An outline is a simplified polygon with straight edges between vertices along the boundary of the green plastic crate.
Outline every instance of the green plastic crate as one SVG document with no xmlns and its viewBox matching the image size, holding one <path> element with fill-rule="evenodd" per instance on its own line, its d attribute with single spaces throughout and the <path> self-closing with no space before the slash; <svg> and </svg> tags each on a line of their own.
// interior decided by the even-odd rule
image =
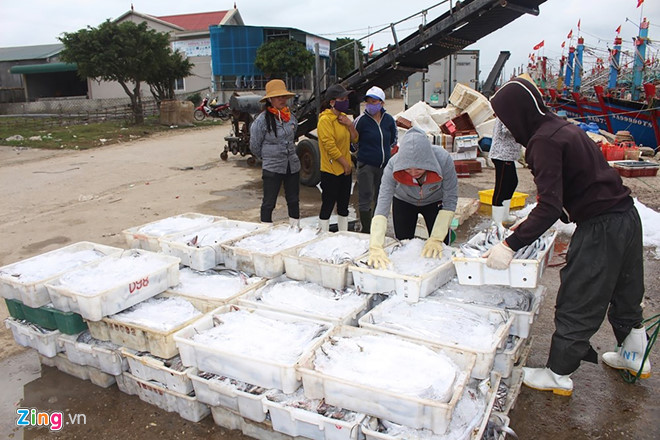
<svg viewBox="0 0 660 440">
<path fill-rule="evenodd" d="M 22 305 L 23 311 L 25 317 L 24 319 L 46 329 L 51 330 L 57 330 L 57 324 L 54 316 L 50 308 L 45 307 L 35 308 L 29 307 L 24 304 Z"/>
<path fill-rule="evenodd" d="M 25 315 L 23 309 L 23 305 L 20 301 L 13 299 L 4 299 L 10 316 L 16 319 L 21 320 L 25 320 Z"/>
<path fill-rule="evenodd" d="M 56 322 L 58 330 L 62 333 L 71 335 L 79 333 L 87 329 L 88 325 L 83 319 L 81 315 L 73 312 L 66 312 L 51 308 L 47 307 L 52 313 Z"/>
</svg>

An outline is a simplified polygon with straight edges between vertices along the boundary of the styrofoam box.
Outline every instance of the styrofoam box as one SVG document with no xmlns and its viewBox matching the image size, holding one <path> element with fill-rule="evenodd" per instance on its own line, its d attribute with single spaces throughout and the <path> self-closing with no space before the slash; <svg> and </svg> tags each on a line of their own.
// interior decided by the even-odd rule
<svg viewBox="0 0 660 440">
<path fill-rule="evenodd" d="M 312 399 L 324 399 L 328 404 L 381 418 L 415 428 L 426 428 L 440 434 L 444 433 L 449 425 L 453 411 L 463 392 L 475 363 L 475 354 L 467 352 L 429 345 L 420 342 L 419 344 L 437 352 L 443 351 L 460 369 L 452 397 L 448 403 L 395 393 L 387 389 L 378 389 L 359 383 L 343 380 L 314 370 L 315 351 L 311 351 L 299 361 L 298 371 L 302 378 L 304 395 Z M 406 340 L 394 335 L 383 335 L 382 333 L 365 329 L 346 326 L 338 326 L 327 336 L 352 337 L 369 334 Z"/>
<path fill-rule="evenodd" d="M 16 266 L 28 262 L 34 264 L 46 258 L 53 258 L 53 254 L 58 254 L 62 252 L 73 253 L 90 250 L 97 251 L 100 258 L 117 253 L 122 252 L 124 249 L 84 241 L 79 242 L 15 263 L 0 268 L 0 296 L 5 298 L 18 300 L 27 306 L 34 308 L 38 308 L 46 305 L 51 302 L 45 283 L 55 279 L 67 271 L 88 263 L 81 262 L 72 266 L 70 265 L 58 268 L 53 268 L 53 274 L 45 278 L 30 282 L 21 282 L 20 276 L 16 277 Z"/>
<path fill-rule="evenodd" d="M 131 249 L 118 254 L 112 255 L 70 272 L 95 268 L 119 258 L 130 258 L 137 253 L 144 257 L 156 260 L 160 263 L 159 268 L 147 273 L 136 273 L 133 281 L 129 283 L 121 282 L 105 290 L 91 294 L 78 291 L 62 286 L 59 278 L 45 283 L 51 300 L 56 309 L 78 313 L 88 321 L 99 321 L 105 316 L 112 315 L 154 296 L 179 282 L 179 259 L 177 258 L 143 250 Z"/>
<path fill-rule="evenodd" d="M 268 253 L 257 252 L 234 246 L 245 236 L 240 239 L 233 240 L 228 243 L 221 244 L 223 249 L 226 267 L 243 271 L 247 273 L 269 278 L 273 278 L 283 274 L 285 270 L 282 252 L 299 244 L 284 248 L 275 253 L 267 254 Z M 291 227 L 287 225 L 278 225 L 271 229 L 285 229 Z M 265 232 L 260 230 L 246 235 L 255 235 Z M 301 244 L 309 243 L 309 241 Z"/>
<path fill-rule="evenodd" d="M 521 288 L 536 288 L 547 265 L 552 256 L 554 247 L 554 243 L 557 233 L 556 231 L 552 231 L 550 238 L 550 242 L 547 248 L 539 254 L 538 259 L 532 260 L 513 259 L 510 264 L 509 268 L 504 270 L 493 269 L 486 266 L 487 258 L 469 258 L 465 257 L 459 252 L 454 255 L 453 260 L 458 278 L 460 284 L 471 285 L 482 285 L 486 284 L 503 285 Z"/>
<path fill-rule="evenodd" d="M 127 372 L 123 372 L 123 376 L 125 381 L 133 383 L 129 385 L 122 385 L 128 390 L 134 390 L 135 392 L 142 401 L 149 403 L 169 412 L 176 412 L 183 418 L 192 422 L 197 422 L 209 415 L 210 411 L 208 406 L 198 401 L 196 397 L 183 394 L 167 389 L 154 382 L 146 381 L 138 378 Z"/>
<path fill-rule="evenodd" d="M 237 303 L 238 299 L 258 288 L 264 285 L 268 280 L 264 278 L 258 281 L 252 282 L 248 284 L 243 288 L 228 296 L 223 298 L 214 297 L 205 295 L 205 292 L 188 293 L 188 292 L 184 293 L 170 289 L 163 292 L 158 296 L 165 297 L 180 297 L 190 302 L 195 308 L 203 313 L 207 313 L 216 309 L 221 306 L 229 304 L 233 304 Z"/>
<path fill-rule="evenodd" d="M 360 327 L 400 336 L 413 341 L 419 341 L 431 345 L 435 345 L 444 348 L 450 348 L 474 353 L 476 357 L 474 367 L 471 372 L 472 377 L 480 379 L 487 378 L 492 370 L 498 348 L 505 346 L 512 320 L 507 312 L 501 310 L 497 311 L 474 307 L 468 304 L 450 303 L 452 306 L 456 306 L 477 314 L 491 322 L 500 322 L 493 336 L 492 344 L 486 349 L 479 349 L 463 346 L 436 338 L 432 335 L 424 336 L 420 334 L 429 332 L 417 332 L 413 329 L 408 329 L 401 327 L 395 329 L 387 326 L 374 323 L 373 314 L 381 308 L 386 307 L 388 299 L 364 315 L 359 321 Z M 420 303 L 428 303 L 428 300 L 422 299 Z"/>
<path fill-rule="evenodd" d="M 147 381 L 155 381 L 161 384 L 167 389 L 186 395 L 193 391 L 193 385 L 187 373 L 193 367 L 189 367 L 180 372 L 167 366 L 163 360 L 143 352 L 139 352 L 123 347 L 122 346 L 121 352 L 128 362 L 130 373 L 137 378 Z"/>
<path fill-rule="evenodd" d="M 34 348 L 41 354 L 46 357 L 54 357 L 59 352 L 65 349 L 57 344 L 58 338 L 61 334 L 58 330 L 46 330 L 42 333 L 33 328 L 34 324 L 27 324 L 10 317 L 5 320 L 5 327 L 11 330 L 15 341 L 21 346 Z"/>
<path fill-rule="evenodd" d="M 360 304 L 348 313 L 343 316 L 331 316 L 323 310 L 319 310 L 315 313 L 311 311 L 307 312 L 274 304 L 268 304 L 264 303 L 260 300 L 262 296 L 262 290 L 272 283 L 277 283 L 289 280 L 285 275 L 277 278 L 270 280 L 263 286 L 246 293 L 238 298 L 238 305 L 248 307 L 268 310 L 300 316 L 310 319 L 325 321 L 335 325 L 348 325 L 357 326 L 358 320 L 369 308 L 371 301 L 372 294 L 365 294 L 361 295 L 363 299 Z"/>
<path fill-rule="evenodd" d="M 381 293 L 396 292 L 396 295 L 402 296 L 406 301 L 413 302 L 417 302 L 421 298 L 426 296 L 451 280 L 455 275 L 454 263 L 449 259 L 448 261 L 425 274 L 418 276 L 413 276 L 398 274 L 388 270 L 382 270 L 359 266 L 349 266 L 348 270 L 352 273 L 355 286 L 360 292 L 375 293 Z M 445 252 L 449 252 L 449 248 L 445 248 Z"/>
<path fill-rule="evenodd" d="M 272 424 L 274 430 L 294 437 L 299 436 L 315 440 L 350 440 L 359 438 L 360 429 L 360 425 L 366 415 L 357 413 L 354 420 L 349 422 L 342 420 L 329 418 L 315 412 L 284 405 L 278 402 L 272 401 L 267 398 L 264 401 L 264 406 L 269 412 Z"/>
<path fill-rule="evenodd" d="M 174 256 L 181 259 L 181 264 L 192 268 L 199 271 L 204 271 L 224 263 L 224 255 L 221 244 L 234 240 L 247 234 L 259 230 L 264 229 L 264 225 L 251 222 L 228 220 L 220 220 L 215 222 L 211 225 L 203 228 L 181 233 L 171 234 L 164 236 L 159 239 L 160 248 L 164 254 Z M 225 230 L 234 229 L 234 232 L 224 237 L 214 237 L 215 241 L 212 245 L 196 246 L 187 244 L 194 237 L 204 237 L 214 232 L 216 228 L 221 228 Z"/>
<path fill-rule="evenodd" d="M 199 401 L 212 407 L 222 407 L 237 412 L 243 417 L 258 422 L 263 422 L 266 418 L 266 411 L 263 404 L 265 389 L 263 394 L 254 394 L 239 390 L 236 386 L 218 380 L 203 378 L 198 375 L 199 371 L 196 368 L 192 367 L 187 373 L 192 382 L 195 393 Z M 241 429 L 239 428 L 230 428 L 233 429 Z"/>
<path fill-rule="evenodd" d="M 91 366 L 79 365 L 72 362 L 68 359 L 64 353 L 60 353 L 53 357 L 50 362 L 43 364 L 56 367 L 60 371 L 64 373 L 78 378 L 82 380 L 89 380 L 96 385 L 103 388 L 108 388 L 116 382 L 115 376 L 104 372 Z"/>
<path fill-rule="evenodd" d="M 125 322 L 120 320 L 107 317 L 99 321 L 88 321 L 89 331 L 94 338 L 102 340 L 110 341 L 118 345 L 123 346 L 138 351 L 147 351 L 153 355 L 166 359 L 172 358 L 178 354 L 178 350 L 173 337 L 176 332 L 189 325 L 204 315 L 200 314 L 179 325 L 167 331 L 160 330 L 137 324 Z"/>
<path fill-rule="evenodd" d="M 481 97 L 481 98 L 474 101 L 465 109 L 465 113 L 468 113 L 474 125 L 477 126 L 489 120 L 494 118 L 494 112 L 489 101 L 485 97 Z"/>
<path fill-rule="evenodd" d="M 129 367 L 126 360 L 119 351 L 119 346 L 115 349 L 113 349 L 100 345 L 81 342 L 77 340 L 79 335 L 69 335 L 61 334 L 58 338 L 58 343 L 63 347 L 68 359 L 75 364 L 89 366 L 96 368 L 106 373 L 114 376 L 119 375 Z"/>
<path fill-rule="evenodd" d="M 190 212 L 158 220 L 141 225 L 123 230 L 122 234 L 129 248 L 142 249 L 157 252 L 161 250 L 159 239 L 166 235 L 198 229 L 207 226 L 216 221 L 227 219 L 223 217 L 202 214 Z M 188 219 L 192 221 L 187 224 L 196 224 L 196 226 L 186 227 L 183 229 L 175 229 L 171 228 L 163 230 L 161 234 L 152 233 L 152 235 L 143 231 L 152 227 L 157 227 L 157 225 L 168 221 L 174 221 L 177 219 Z"/>
<path fill-rule="evenodd" d="M 508 349 L 505 348 L 499 349 L 495 357 L 493 365 L 493 370 L 499 373 L 503 378 L 508 378 L 511 374 L 515 364 L 519 359 L 525 345 L 530 340 L 517 337 L 514 337 L 514 346 Z"/>
<path fill-rule="evenodd" d="M 528 338 L 531 332 L 531 327 L 538 313 L 546 291 L 546 287 L 540 285 L 532 291 L 533 298 L 531 307 L 529 311 L 506 309 L 513 318 L 513 321 L 509 331 L 511 335 L 519 336 L 521 338 Z M 473 304 L 474 307 L 479 307 L 491 310 L 502 310 L 501 308 L 491 307 L 485 305 Z M 454 301 L 450 299 L 437 298 L 432 294 L 426 297 L 431 300 Z M 460 304 L 463 303 L 456 301 Z"/>
<path fill-rule="evenodd" d="M 321 343 L 333 326 L 325 322 L 312 320 L 288 314 L 265 310 L 242 307 L 234 305 L 227 305 L 205 315 L 197 321 L 174 334 L 174 339 L 180 352 L 182 362 L 187 366 L 194 366 L 200 370 L 221 375 L 226 375 L 245 382 L 268 388 L 277 388 L 286 393 L 292 393 L 300 386 L 301 382 L 296 371 L 297 361 L 290 364 L 285 364 L 262 358 L 257 352 L 252 356 L 243 355 L 198 343 L 191 339 L 194 335 L 214 327 L 214 317 L 242 310 L 261 315 L 267 318 L 288 322 L 313 322 L 323 326 L 327 329 L 322 333 L 304 349 L 299 359 L 303 357 L 307 352 L 315 350 Z M 246 328 L 246 333 L 251 330 Z"/>
</svg>

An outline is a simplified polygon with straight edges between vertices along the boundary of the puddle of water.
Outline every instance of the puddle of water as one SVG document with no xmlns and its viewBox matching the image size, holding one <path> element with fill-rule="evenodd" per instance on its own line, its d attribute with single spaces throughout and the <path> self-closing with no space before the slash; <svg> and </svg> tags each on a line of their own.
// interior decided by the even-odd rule
<svg viewBox="0 0 660 440">
<path fill-rule="evenodd" d="M 16 409 L 22 406 L 22 401 L 24 397 L 24 386 L 41 377 L 41 370 L 38 356 L 35 350 L 27 350 L 6 358 L 0 361 L 0 387 L 3 391 L 3 397 L 0 401 L 0 437 L 4 438 L 23 439 L 23 429 L 16 426 L 17 415 Z"/>
</svg>

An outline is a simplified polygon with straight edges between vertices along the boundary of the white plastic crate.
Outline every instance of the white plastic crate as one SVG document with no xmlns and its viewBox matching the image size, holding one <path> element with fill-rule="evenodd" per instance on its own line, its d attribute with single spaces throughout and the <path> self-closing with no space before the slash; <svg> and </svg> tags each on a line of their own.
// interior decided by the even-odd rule
<svg viewBox="0 0 660 440">
<path fill-rule="evenodd" d="M 349 262 L 338 264 L 331 263 L 315 258 L 299 255 L 304 248 L 314 243 L 320 242 L 338 236 L 343 236 L 353 238 L 356 240 L 366 240 L 366 247 L 368 252 L 369 235 L 355 232 L 343 231 L 333 233 L 324 233 L 318 238 L 309 242 L 287 250 L 282 253 L 286 275 L 290 278 L 303 281 L 310 281 L 331 289 L 342 289 L 349 285 L 353 284 L 353 279 L 352 275 L 348 270 Z M 354 257 L 355 259 L 364 258 L 366 252 Z M 389 244 L 394 240 L 387 238 Z"/>
<path fill-rule="evenodd" d="M 468 106 L 478 99 L 484 97 L 480 93 L 466 85 L 461 83 L 457 83 L 454 88 L 449 98 L 450 103 L 462 110 L 466 109 Z"/>
<path fill-rule="evenodd" d="M 257 289 L 251 290 L 238 298 L 238 304 L 242 306 L 268 310 L 300 316 L 311 319 L 325 321 L 335 325 L 349 325 L 356 326 L 360 317 L 369 309 L 372 294 L 364 294 L 360 295 L 361 300 L 355 307 L 343 314 L 333 312 L 333 313 L 328 312 L 327 308 L 323 308 L 324 304 L 311 302 L 299 305 L 305 305 L 308 309 L 298 308 L 298 303 L 292 307 L 282 304 L 281 305 L 262 302 L 262 296 L 263 290 L 276 283 L 291 281 L 285 276 L 281 276 L 267 282 L 262 286 Z M 338 302 L 343 299 L 334 299 Z"/>
<path fill-rule="evenodd" d="M 334 419 L 323 415 L 316 412 L 290 406 L 265 398 L 264 407 L 268 410 L 272 424 L 274 430 L 294 437 L 301 437 L 316 440 L 356 440 L 362 438 L 360 425 L 364 418 L 364 414 L 350 412 L 351 420 Z"/>
<path fill-rule="evenodd" d="M 199 271 L 204 271 L 224 263 L 224 255 L 221 245 L 255 231 L 265 228 L 262 224 L 250 222 L 227 220 L 218 220 L 211 225 L 200 229 L 163 236 L 159 239 L 160 248 L 164 254 L 180 258 L 181 264 Z"/>
<path fill-rule="evenodd" d="M 113 385 L 116 381 L 115 376 L 104 372 L 91 366 L 83 365 L 79 365 L 69 360 L 64 353 L 60 353 L 48 361 L 44 362 L 44 365 L 52 366 L 64 373 L 78 378 L 82 380 L 87 380 L 100 387 L 107 388 Z"/>
<path fill-rule="evenodd" d="M 273 430 L 272 423 L 268 419 L 261 423 L 254 422 L 246 419 L 243 419 L 241 426 L 242 433 L 247 437 L 260 440 L 306 440 L 299 437 L 293 437 Z"/>
<path fill-rule="evenodd" d="M 120 347 L 109 342 L 94 340 L 88 342 L 78 341 L 79 335 L 69 335 L 61 334 L 58 339 L 58 343 L 62 346 L 68 359 L 75 364 L 89 366 L 96 368 L 106 373 L 114 376 L 119 375 L 128 368 L 127 362 L 120 352 Z"/>
<path fill-rule="evenodd" d="M 467 285 L 502 285 L 520 288 L 536 288 L 549 261 L 552 257 L 554 247 L 554 243 L 557 233 L 556 231 L 552 231 L 548 247 L 540 253 L 537 259 L 533 260 L 513 259 L 508 269 L 501 270 L 489 268 L 486 265 L 487 258 L 467 258 L 460 251 L 454 255 L 453 260 L 458 278 L 459 283 Z"/>
<path fill-rule="evenodd" d="M 258 422 L 263 422 L 266 418 L 266 410 L 263 404 L 265 388 L 253 386 L 247 388 L 254 390 L 251 392 L 243 391 L 238 384 L 232 383 L 236 381 L 224 376 L 220 376 L 210 373 L 205 373 L 201 372 L 192 366 L 187 373 L 192 382 L 195 393 L 199 401 L 208 405 L 213 409 L 215 407 L 222 407 L 238 413 L 243 417 Z"/>
<path fill-rule="evenodd" d="M 475 355 L 472 353 L 411 342 L 438 352 L 443 352 L 461 369 L 456 380 L 453 393 L 449 402 L 445 402 L 400 394 L 387 389 L 374 388 L 360 383 L 345 380 L 316 371 L 314 367 L 315 351 L 311 351 L 299 361 L 298 371 L 302 378 L 305 396 L 312 399 L 324 399 L 327 404 L 382 418 L 416 428 L 426 428 L 440 434 L 444 433 L 448 427 L 454 409 L 463 392 L 475 363 Z M 327 337 L 343 336 L 351 337 L 369 334 L 398 339 L 404 339 L 399 337 L 365 329 L 346 326 L 338 326 Z"/>
<path fill-rule="evenodd" d="M 473 102 L 464 110 L 469 116 L 475 127 L 485 122 L 494 118 L 494 112 L 491 106 L 489 101 L 485 97 L 481 97 Z"/>
<path fill-rule="evenodd" d="M 473 378 L 483 379 L 489 377 L 495 360 L 497 350 L 505 346 L 510 327 L 512 323 L 512 319 L 506 311 L 489 310 L 472 306 L 467 304 L 445 303 L 452 307 L 457 307 L 476 314 L 492 323 L 497 323 L 496 329 L 493 334 L 491 343 L 485 348 L 480 348 L 457 344 L 453 341 L 444 340 L 425 330 L 421 316 L 416 322 L 407 327 L 403 324 L 397 325 L 396 316 L 384 316 L 380 319 L 395 323 L 391 326 L 375 322 L 375 316 L 379 315 L 395 298 L 390 298 L 377 306 L 360 318 L 359 325 L 364 328 L 400 336 L 404 338 L 432 345 L 474 353 L 476 357 L 474 368 L 470 371 Z M 428 300 L 422 299 L 415 307 L 422 307 L 421 304 L 431 304 Z M 415 310 L 411 309 L 406 316 L 413 318 Z M 415 328 L 416 323 L 422 324 Z"/>
<path fill-rule="evenodd" d="M 104 266 L 110 267 L 122 258 L 139 258 L 154 262 L 158 267 L 150 271 L 141 273 L 135 272 L 131 281 L 124 281 L 120 279 L 109 279 L 100 280 L 109 286 L 103 290 L 90 293 L 82 289 L 78 290 L 62 285 L 62 276 L 46 283 L 50 298 L 55 308 L 62 311 L 68 311 L 78 313 L 88 321 L 99 321 L 105 316 L 115 314 L 157 294 L 179 283 L 179 259 L 174 257 L 137 249 L 131 249 L 118 254 L 112 255 L 67 273 L 65 277 L 80 276 L 97 276 L 103 273 Z"/>
<path fill-rule="evenodd" d="M 166 360 L 141 352 L 122 347 L 121 352 L 127 361 L 130 373 L 137 378 L 147 381 L 154 381 L 159 383 L 169 390 L 183 394 L 190 394 L 193 390 L 192 382 L 187 374 L 191 367 L 183 368 L 179 369 L 171 368 L 172 362 L 176 363 L 178 356 Z"/>
<path fill-rule="evenodd" d="M 289 246 L 285 246 L 273 253 L 269 253 L 259 252 L 243 248 L 237 246 L 238 242 L 247 237 L 267 233 L 274 230 L 278 231 L 290 228 L 288 225 L 280 225 L 263 231 L 260 230 L 237 239 L 221 245 L 224 253 L 225 262 L 225 266 L 232 269 L 240 270 L 249 274 L 255 274 L 262 277 L 273 278 L 283 274 L 285 270 L 282 252 L 288 249 L 311 241 L 311 239 L 302 243 L 298 242 Z"/>
<path fill-rule="evenodd" d="M 511 375 L 507 378 L 503 379 L 502 381 L 508 388 L 505 404 L 501 412 L 505 415 L 508 415 L 510 411 L 515 405 L 516 400 L 521 391 L 524 375 L 524 373 L 521 366 L 517 366 L 512 369 Z"/>
<path fill-rule="evenodd" d="M 58 344 L 58 337 L 62 334 L 57 330 L 50 331 L 25 321 L 20 321 L 10 317 L 5 320 L 5 326 L 12 331 L 14 339 L 19 345 L 36 349 L 42 355 L 46 357 L 53 357 L 65 349 Z"/>
<path fill-rule="evenodd" d="M 211 406 L 210 409 L 215 424 L 229 430 L 241 430 L 243 425 L 243 417 L 239 414 L 227 408 L 220 406 Z"/>
<path fill-rule="evenodd" d="M 175 333 L 174 338 L 185 366 L 193 366 L 201 370 L 216 374 L 229 376 L 241 381 L 267 388 L 276 388 L 288 393 L 292 393 L 299 387 L 301 383 L 295 368 L 298 362 L 288 363 L 283 363 L 264 358 L 258 353 L 249 356 L 205 345 L 192 340 L 193 336 L 214 327 L 217 320 L 221 320 L 223 314 L 245 311 L 270 319 L 278 320 L 290 323 L 301 322 L 319 324 L 323 330 L 313 341 L 303 348 L 300 358 L 320 345 L 332 326 L 325 322 L 312 320 L 287 314 L 264 310 L 228 305 L 219 308 L 207 314 L 192 324 Z M 251 330 L 246 328 L 245 333 Z"/>
<path fill-rule="evenodd" d="M 518 361 L 524 348 L 529 344 L 530 339 L 525 339 L 515 336 L 511 336 L 514 340 L 513 346 L 509 348 L 503 348 L 499 349 L 495 357 L 493 365 L 493 370 L 499 373 L 504 378 L 509 378 L 515 365 Z"/>
<path fill-rule="evenodd" d="M 374 269 L 362 264 L 358 265 L 349 266 L 348 270 L 352 273 L 355 286 L 360 292 L 375 293 L 386 293 L 393 292 L 410 302 L 417 302 L 421 298 L 426 296 L 451 280 L 455 275 L 454 263 L 449 259 L 448 261 L 428 272 L 418 276 L 414 276 L 399 274 L 389 270 Z M 388 253 L 392 250 L 393 245 L 385 248 Z M 452 248 L 446 247 L 444 252 L 451 252 Z"/>
<path fill-rule="evenodd" d="M 108 317 L 104 318 L 99 321 L 88 321 L 89 331 L 93 337 L 100 340 L 109 341 L 121 346 L 138 351 L 145 351 L 164 359 L 169 359 L 177 355 L 178 351 L 174 338 L 174 334 L 178 331 L 199 319 L 204 315 L 200 314 L 166 331 L 156 329 L 134 323 L 130 323 Z"/>
<path fill-rule="evenodd" d="M 166 235 L 198 229 L 200 229 L 217 221 L 226 219 L 225 217 L 221 217 L 190 212 L 158 220 L 123 230 L 122 234 L 129 248 L 142 249 L 157 252 L 161 250 L 159 239 Z"/>
<path fill-rule="evenodd" d="M 183 418 L 192 422 L 198 422 L 210 414 L 210 410 L 208 406 L 198 401 L 196 397 L 175 392 L 167 389 L 154 382 L 151 382 L 140 379 L 125 371 L 121 380 L 128 382 L 121 386 L 127 391 L 134 391 L 142 401 L 156 406 L 168 412 L 176 412 Z"/>
<path fill-rule="evenodd" d="M 27 306 L 37 308 L 48 305 L 51 301 L 45 284 L 66 272 L 111 254 L 122 252 L 122 249 L 85 241 L 76 243 L 23 260 L 0 268 L 0 296 L 5 298 L 18 300 Z M 37 266 L 42 275 L 38 277 L 33 273 L 29 272 L 31 266 Z M 97 254 L 96 258 L 90 259 L 90 250 Z M 75 258 L 80 255 L 80 259 Z"/>
</svg>

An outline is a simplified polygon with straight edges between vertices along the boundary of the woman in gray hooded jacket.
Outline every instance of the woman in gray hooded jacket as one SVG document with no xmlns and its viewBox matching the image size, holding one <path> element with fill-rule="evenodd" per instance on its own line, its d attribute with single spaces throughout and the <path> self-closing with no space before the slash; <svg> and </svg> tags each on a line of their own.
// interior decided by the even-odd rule
<svg viewBox="0 0 660 440">
<path fill-rule="evenodd" d="M 422 252 L 422 257 L 438 258 L 442 256 L 443 242 L 447 236 L 456 209 L 458 197 L 458 181 L 453 161 L 448 152 L 439 146 L 432 145 L 426 134 L 421 129 L 413 127 L 404 134 L 400 141 L 399 151 L 390 160 L 384 170 L 379 193 L 378 200 L 371 226 L 370 247 L 368 264 L 378 268 L 384 268 L 390 263 L 383 249 L 384 238 L 387 226 L 387 216 L 392 208 L 395 237 L 400 240 L 413 238 L 419 213 L 423 215 L 429 232 L 429 237 Z"/>
</svg>

